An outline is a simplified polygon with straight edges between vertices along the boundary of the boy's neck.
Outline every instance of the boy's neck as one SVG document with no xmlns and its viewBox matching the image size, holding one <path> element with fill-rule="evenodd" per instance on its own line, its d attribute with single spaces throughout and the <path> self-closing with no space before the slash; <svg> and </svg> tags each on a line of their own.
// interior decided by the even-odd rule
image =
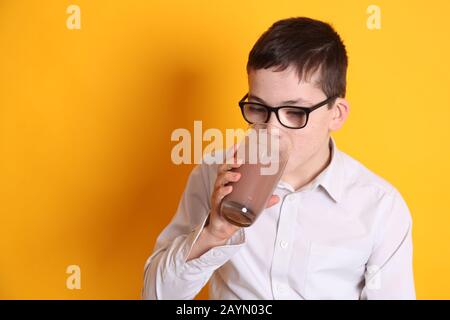
<svg viewBox="0 0 450 320">
<path fill-rule="evenodd" d="M 330 138 L 326 140 L 328 142 L 322 146 L 321 149 L 306 162 L 283 175 L 282 180 L 286 182 L 292 186 L 294 190 L 298 190 L 310 183 L 312 181 L 327 167 L 331 160 L 331 153 Z"/>
</svg>

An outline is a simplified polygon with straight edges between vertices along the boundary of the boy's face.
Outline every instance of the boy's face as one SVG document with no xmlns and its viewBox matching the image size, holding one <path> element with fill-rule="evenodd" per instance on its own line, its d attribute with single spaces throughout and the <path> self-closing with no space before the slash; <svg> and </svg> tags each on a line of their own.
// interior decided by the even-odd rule
<svg viewBox="0 0 450 320">
<path fill-rule="evenodd" d="M 269 106 L 275 107 L 286 105 L 285 101 L 302 99 L 297 103 L 287 105 L 310 107 L 323 101 L 328 98 L 317 84 L 318 77 L 317 73 L 312 75 L 308 82 L 302 81 L 299 82 L 298 76 L 293 68 L 288 68 L 283 71 L 275 72 L 271 69 L 267 69 L 251 70 L 248 76 L 249 86 L 249 101 L 264 103 Z M 283 127 L 278 121 L 275 114 L 272 113 L 268 122 L 278 127 L 283 128 L 291 137 L 293 144 L 293 148 L 289 162 L 285 170 L 286 173 L 311 161 L 325 150 L 328 146 L 330 132 L 338 129 L 343 123 L 341 111 L 335 105 L 344 100 L 339 98 L 331 109 L 326 106 L 321 107 L 310 113 L 308 123 L 304 128 L 298 129 L 291 129 Z M 265 101 L 258 101 L 250 97 L 255 96 Z"/>
</svg>

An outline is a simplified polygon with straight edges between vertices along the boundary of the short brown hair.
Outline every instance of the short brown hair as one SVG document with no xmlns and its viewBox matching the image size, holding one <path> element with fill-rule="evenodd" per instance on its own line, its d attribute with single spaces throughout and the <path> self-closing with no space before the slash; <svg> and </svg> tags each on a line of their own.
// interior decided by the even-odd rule
<svg viewBox="0 0 450 320">
<path fill-rule="evenodd" d="M 294 67 L 300 80 L 307 79 L 316 71 L 320 70 L 319 84 L 322 90 L 328 97 L 335 96 L 345 97 L 346 91 L 346 75 L 348 60 L 345 46 L 339 35 L 330 24 L 309 18 L 303 17 L 294 17 L 275 22 L 257 41 L 249 54 L 247 66 L 247 71 L 276 67 L 274 71 L 282 71 L 290 66 Z"/>
</svg>

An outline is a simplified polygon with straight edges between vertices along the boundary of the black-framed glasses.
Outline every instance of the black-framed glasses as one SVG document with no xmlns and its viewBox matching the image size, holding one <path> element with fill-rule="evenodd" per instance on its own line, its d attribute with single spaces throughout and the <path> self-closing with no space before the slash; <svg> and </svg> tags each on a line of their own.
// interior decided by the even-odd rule
<svg viewBox="0 0 450 320">
<path fill-rule="evenodd" d="M 284 127 L 292 129 L 299 129 L 303 128 L 307 125 L 310 113 L 315 110 L 327 104 L 334 99 L 338 97 L 338 95 L 332 96 L 321 102 L 311 107 L 289 106 L 270 107 L 261 103 L 244 101 L 248 96 L 248 92 L 238 103 L 244 118 L 249 124 L 258 123 L 265 123 L 269 121 L 271 113 L 274 112 L 278 120 Z"/>
</svg>

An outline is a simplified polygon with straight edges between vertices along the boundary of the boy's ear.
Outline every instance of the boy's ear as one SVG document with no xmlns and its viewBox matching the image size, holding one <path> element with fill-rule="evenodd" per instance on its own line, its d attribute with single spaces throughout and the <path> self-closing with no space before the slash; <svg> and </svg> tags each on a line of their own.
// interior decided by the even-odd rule
<svg viewBox="0 0 450 320">
<path fill-rule="evenodd" d="M 329 127 L 330 131 L 336 131 L 340 129 L 342 127 L 346 120 L 348 116 L 350 110 L 350 106 L 347 100 L 341 97 L 337 98 L 331 110 L 332 113 Z"/>
</svg>

